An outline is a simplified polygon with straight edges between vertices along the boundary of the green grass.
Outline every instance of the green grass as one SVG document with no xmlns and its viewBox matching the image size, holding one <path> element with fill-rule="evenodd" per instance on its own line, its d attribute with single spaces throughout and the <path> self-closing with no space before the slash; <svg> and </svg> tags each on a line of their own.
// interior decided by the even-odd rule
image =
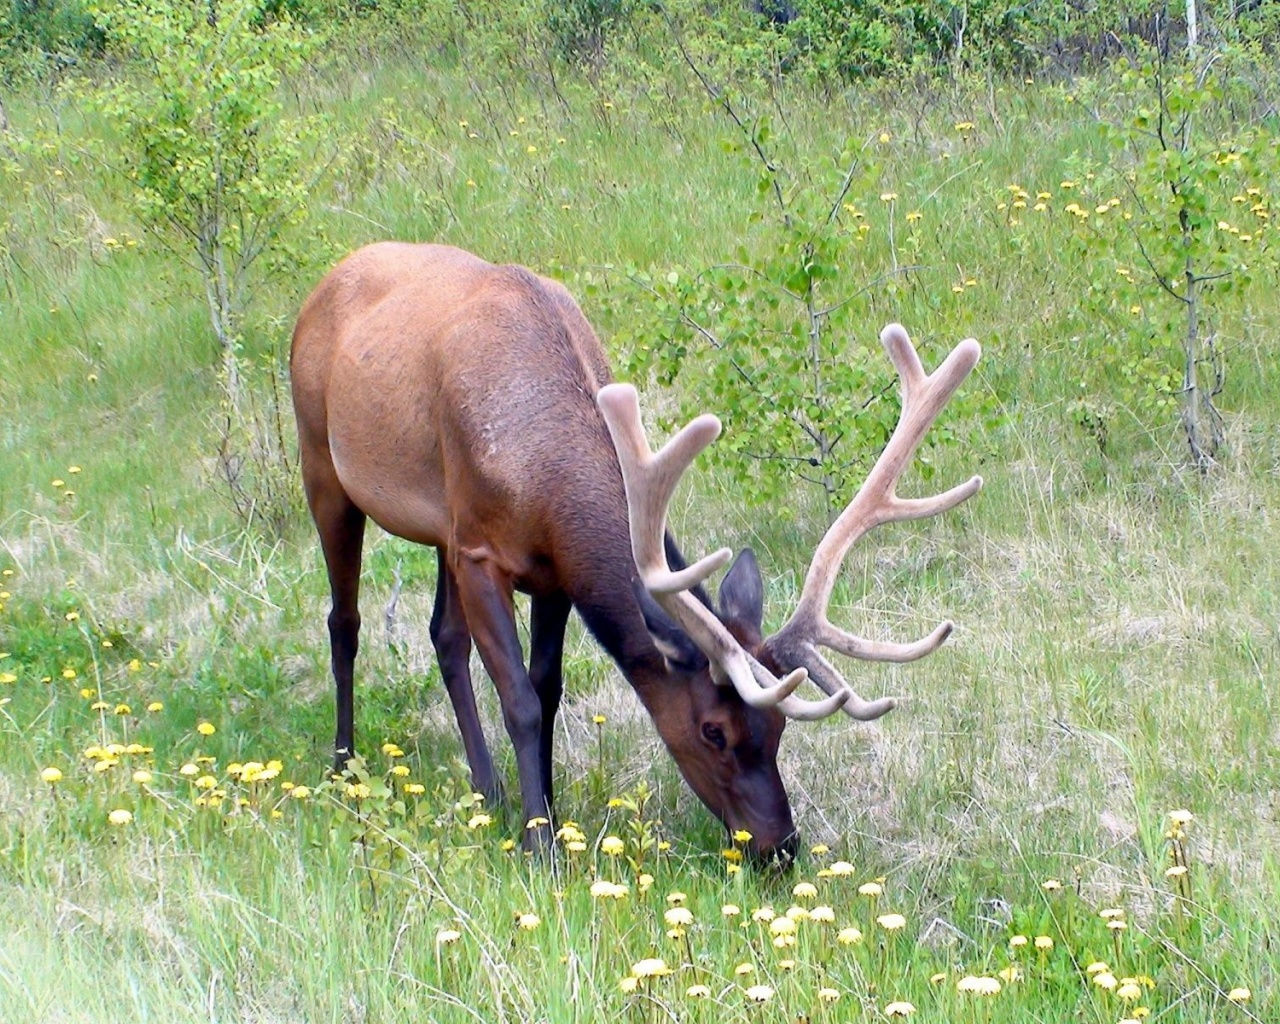
<svg viewBox="0 0 1280 1024">
<path fill-rule="evenodd" d="M 1163 1021 L 1274 1019 L 1279 764 L 1276 757 L 1277 437 L 1274 294 L 1260 286 L 1229 306 L 1231 462 L 1204 480 L 1184 468 L 1175 429 L 1120 415 L 1106 454 L 1072 424 L 1069 412 L 1089 340 L 1106 330 L 1081 312 L 1084 270 L 1051 217 L 1010 230 L 996 208 L 1013 184 L 1052 191 L 1100 153 L 1087 117 L 1051 86 L 817 99 L 784 93 L 786 159 L 828 169 L 852 143 L 876 172 L 854 200 L 874 227 L 844 271 L 858 285 L 890 265 L 885 190 L 921 213 L 916 274 L 867 296 L 864 345 L 892 318 L 925 339 L 928 358 L 968 332 L 987 350 L 972 383 L 1004 413 L 998 426 L 964 425 L 961 443 L 933 452 L 934 484 L 982 471 L 984 492 L 943 520 L 884 528 L 849 557 L 832 618 L 870 636 L 913 637 L 952 617 L 956 637 L 924 663 L 855 668 L 859 688 L 909 698 L 880 724 L 790 726 L 782 761 L 806 844 L 826 844 L 788 876 L 726 871 L 724 835 L 679 780 L 637 701 L 591 641 L 574 627 L 557 755 L 559 814 L 581 824 L 588 850 L 537 865 L 502 847 L 523 825 L 501 807 L 475 829 L 461 751 L 427 639 L 434 571 L 432 554 L 372 530 L 367 546 L 357 723 L 373 775 L 365 798 L 323 783 L 332 734 L 323 571 L 306 521 L 269 540 L 234 516 L 215 462 L 219 387 L 198 279 L 135 222 L 120 182 L 83 155 L 106 131 L 60 100 L 61 136 L 0 182 L 6 207 L 0 455 L 0 652 L 0 829 L 0 1021 L 784 1020 L 873 1021 L 892 1000 L 910 1000 L 920 1021 L 1121 1020 L 1127 1005 L 1085 978 L 1092 960 L 1156 980 L 1138 1002 Z M 357 72 L 338 66 L 296 86 L 304 107 L 325 109 L 363 152 L 314 204 L 329 247 L 303 275 L 264 282 L 249 316 L 249 351 L 282 354 L 296 307 L 334 254 L 378 237 L 431 238 L 565 275 L 605 337 L 623 331 L 642 297 L 619 269 L 713 266 L 756 242 L 754 167 L 732 150 L 736 130 L 683 85 L 668 98 L 567 84 L 567 107 L 522 90 L 492 118 L 457 71 L 390 59 Z M 686 549 L 754 544 L 768 579 L 768 625 L 785 619 L 818 533 L 815 495 L 796 494 L 791 516 L 753 508 L 723 473 L 705 471 L 676 514 Z M 766 923 L 724 917 L 720 907 L 831 906 L 835 922 L 799 921 L 796 946 L 775 949 Z M 1168 878 L 1167 811 L 1189 807 L 1190 900 Z M 34 91 L 5 104 L 14 129 L 36 138 L 55 111 Z M 670 841 L 636 868 L 599 850 L 608 834 Z M 1018 965 L 1023 976 L 990 999 L 957 992 L 956 980 Z M 483 686 L 482 706 L 509 788 L 515 775 L 492 692 Z M 676 971 L 625 994 L 618 984 L 642 958 L 658 956 Z M 663 919 L 671 892 L 684 892 L 695 923 L 673 940 Z M 279 759 L 281 774 L 265 783 L 238 782 L 228 764 Z M 99 772 L 85 749 L 115 742 L 148 747 Z M 381 620 L 397 569 L 404 581 L 393 645 Z M 196 758 L 224 796 L 216 807 L 181 769 Z M 628 898 L 608 905 L 588 893 L 596 877 L 628 883 Z M 1123 906 L 1128 924 L 1118 947 L 1096 912 Z M 403 746 L 408 777 L 391 776 L 382 742 Z M 1009 947 L 1017 935 L 1053 937 L 1051 953 Z M 609 806 L 609 800 L 652 789 L 642 813 Z M 907 917 L 901 933 L 875 925 L 885 911 Z M 316 789 L 306 801 L 289 797 L 280 780 Z M 853 863 L 854 875 L 820 876 L 836 859 Z M 880 877 L 885 894 L 873 902 L 857 886 Z M 753 983 L 775 990 L 764 1005 L 744 996 Z M 1247 1005 L 1225 999 L 1238 984 L 1254 990 Z M 111 809 L 131 810 L 129 825 L 108 825 Z M 856 925 L 860 944 L 834 939 Z"/>
</svg>

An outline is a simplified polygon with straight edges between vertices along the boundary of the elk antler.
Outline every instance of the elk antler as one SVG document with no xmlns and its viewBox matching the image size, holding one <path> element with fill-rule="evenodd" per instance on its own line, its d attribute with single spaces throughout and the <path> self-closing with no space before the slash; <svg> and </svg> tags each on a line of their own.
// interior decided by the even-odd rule
<svg viewBox="0 0 1280 1024">
<path fill-rule="evenodd" d="M 791 695 L 808 676 L 806 667 L 797 667 L 781 681 L 741 647 L 711 610 L 689 592 L 730 559 L 731 551 L 724 548 L 683 569 L 672 572 L 667 562 L 664 545 L 666 511 L 678 480 L 697 455 L 720 434 L 720 422 L 712 415 L 702 415 L 686 426 L 656 454 L 651 451 L 640 418 L 637 394 L 631 385 L 613 384 L 603 387 L 596 397 L 617 451 L 627 497 L 633 556 L 642 582 L 661 608 L 674 618 L 710 662 L 713 679 L 721 685 L 732 684 L 745 702 L 756 707 L 774 707 L 792 719 L 814 719 L 829 716 L 842 706 L 852 693 L 838 689 L 823 701 L 807 701 Z"/>
<path fill-rule="evenodd" d="M 834 627 L 827 619 L 827 608 L 837 574 L 850 547 L 873 527 L 885 522 L 921 519 L 949 510 L 976 493 L 984 482 L 979 475 L 933 498 L 906 499 L 896 496 L 896 485 L 931 423 L 977 362 L 981 349 L 973 338 L 960 342 L 933 374 L 927 375 L 903 326 L 892 323 L 881 332 L 881 339 L 899 373 L 902 386 L 902 414 L 889 442 L 853 500 L 831 526 L 815 551 L 798 604 L 791 618 L 764 644 L 781 665 L 794 670 L 803 666 L 822 689 L 831 694 L 850 689 L 845 679 L 818 649 L 819 645 L 865 661 L 911 662 L 932 652 L 944 642 L 954 626 L 947 620 L 922 640 L 907 644 L 874 642 Z M 847 714 L 864 721 L 879 717 L 897 705 L 892 697 L 868 702 L 855 695 L 843 706 Z"/>
</svg>

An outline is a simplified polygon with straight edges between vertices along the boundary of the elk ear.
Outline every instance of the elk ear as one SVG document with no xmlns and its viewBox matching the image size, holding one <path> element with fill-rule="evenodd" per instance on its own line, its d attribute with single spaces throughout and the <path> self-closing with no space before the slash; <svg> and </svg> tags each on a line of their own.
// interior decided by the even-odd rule
<svg viewBox="0 0 1280 1024">
<path fill-rule="evenodd" d="M 762 626 L 763 612 L 763 584 L 757 560 L 751 548 L 744 548 L 734 561 L 720 586 L 718 597 L 720 617 L 727 627 L 735 628 L 759 637 Z"/>
<path fill-rule="evenodd" d="M 705 668 L 708 663 L 707 659 L 684 631 L 658 604 L 639 579 L 634 579 L 633 589 L 648 631 L 655 645 L 670 668 L 692 673 Z"/>
</svg>

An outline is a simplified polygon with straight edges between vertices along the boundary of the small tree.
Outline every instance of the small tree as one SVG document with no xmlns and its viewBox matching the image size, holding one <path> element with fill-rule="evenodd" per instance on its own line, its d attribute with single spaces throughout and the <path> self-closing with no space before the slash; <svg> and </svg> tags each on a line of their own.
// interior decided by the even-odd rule
<svg viewBox="0 0 1280 1024">
<path fill-rule="evenodd" d="M 296 262 L 280 243 L 283 230 L 305 218 L 310 194 L 330 162 L 320 158 L 320 124 L 316 118 L 283 118 L 279 93 L 282 76 L 300 69 L 312 40 L 288 22 L 264 20 L 265 0 L 204 0 L 200 3 L 163 0 L 101 0 L 92 10 L 111 47 L 128 61 L 122 77 L 89 96 L 120 132 L 115 160 L 134 187 L 141 218 L 174 253 L 195 265 L 203 282 L 212 327 L 219 347 L 228 401 L 234 410 L 240 403 L 239 343 L 241 322 L 251 284 L 250 270 L 269 252 L 278 268 Z"/>
</svg>

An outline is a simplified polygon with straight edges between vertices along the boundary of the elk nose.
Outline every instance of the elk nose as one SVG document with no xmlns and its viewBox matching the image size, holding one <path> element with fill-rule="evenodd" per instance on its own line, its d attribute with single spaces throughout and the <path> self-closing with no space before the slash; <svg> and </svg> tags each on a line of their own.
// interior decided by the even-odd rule
<svg viewBox="0 0 1280 1024">
<path fill-rule="evenodd" d="M 764 866 L 785 869 L 794 864 L 799 844 L 799 835 L 793 830 L 781 838 L 773 841 L 765 840 L 752 844 L 750 851 L 755 859 Z"/>
</svg>

